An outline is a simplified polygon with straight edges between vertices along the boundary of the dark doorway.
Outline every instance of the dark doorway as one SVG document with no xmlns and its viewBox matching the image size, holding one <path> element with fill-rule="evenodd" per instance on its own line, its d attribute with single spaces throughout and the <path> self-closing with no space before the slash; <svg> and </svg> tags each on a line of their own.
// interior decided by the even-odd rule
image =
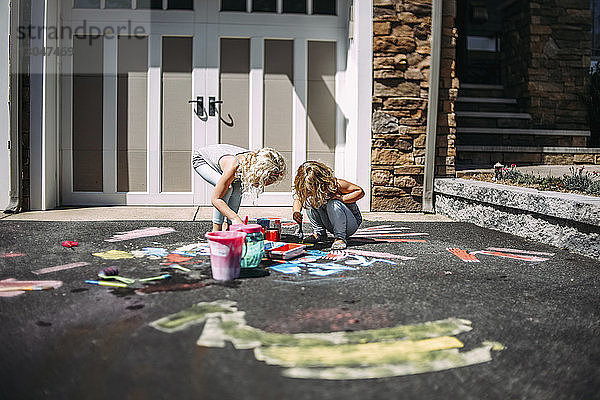
<svg viewBox="0 0 600 400">
<path fill-rule="evenodd" d="M 503 6 L 499 3 L 506 3 L 498 0 L 457 0 L 457 22 L 458 31 L 457 54 L 457 72 L 461 83 L 492 84 L 501 84 L 501 38 L 503 26 Z"/>
</svg>

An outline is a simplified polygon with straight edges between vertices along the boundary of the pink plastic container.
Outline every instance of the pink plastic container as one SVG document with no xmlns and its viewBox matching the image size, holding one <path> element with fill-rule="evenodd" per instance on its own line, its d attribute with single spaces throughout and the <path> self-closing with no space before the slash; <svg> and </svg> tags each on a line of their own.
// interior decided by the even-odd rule
<svg viewBox="0 0 600 400">
<path fill-rule="evenodd" d="M 217 232 L 210 232 L 205 235 L 209 242 L 212 275 L 213 279 L 223 281 L 232 280 L 239 277 L 240 273 L 241 261 L 245 246 L 246 233 L 239 231 L 221 231 Z"/>
</svg>

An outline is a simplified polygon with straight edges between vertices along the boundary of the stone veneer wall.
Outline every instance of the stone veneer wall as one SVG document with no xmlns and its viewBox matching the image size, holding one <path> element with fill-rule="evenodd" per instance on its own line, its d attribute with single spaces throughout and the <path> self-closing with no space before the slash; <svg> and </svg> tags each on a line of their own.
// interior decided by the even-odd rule
<svg viewBox="0 0 600 400">
<path fill-rule="evenodd" d="M 371 210 L 376 211 L 420 211 L 422 207 L 423 180 L 425 157 L 428 94 L 431 57 L 431 0 L 373 0 L 373 69 L 374 75 L 373 96 L 372 157 L 372 189 Z M 455 57 L 456 29 L 454 25 L 455 11 L 455 0 L 444 1 L 443 35 L 438 118 L 438 129 L 436 157 L 436 176 L 454 176 L 454 167 L 456 126 L 454 115 L 454 100 L 457 95 L 458 81 L 455 75 Z"/>
<path fill-rule="evenodd" d="M 516 2 L 506 10 L 503 43 L 503 57 L 505 68 L 504 77 L 508 93 L 518 98 L 524 111 L 532 115 L 531 127 L 543 129 L 562 129 L 589 130 L 588 113 L 583 96 L 587 89 L 591 54 L 591 25 L 592 19 L 589 0 L 529 0 Z M 585 137 L 562 138 L 568 141 L 554 145 L 585 147 Z"/>
</svg>

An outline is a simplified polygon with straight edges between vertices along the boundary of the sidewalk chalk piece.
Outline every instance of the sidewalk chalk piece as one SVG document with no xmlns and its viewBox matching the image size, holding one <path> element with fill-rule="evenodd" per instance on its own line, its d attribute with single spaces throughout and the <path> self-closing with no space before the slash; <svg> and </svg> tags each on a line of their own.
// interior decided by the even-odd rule
<svg viewBox="0 0 600 400">
<path fill-rule="evenodd" d="M 24 293 L 27 291 L 19 290 L 19 288 L 28 288 L 28 290 L 32 290 L 55 289 L 61 287 L 63 283 L 62 281 L 53 280 L 37 281 L 23 281 L 17 280 L 13 278 L 2 280 L 0 282 L 0 289 L 4 290 L 0 292 L 0 297 L 13 297 Z M 13 289 L 14 287 L 14 291 L 9 289 Z M 38 288 L 40 289 L 33 289 Z"/>
<path fill-rule="evenodd" d="M 129 240 L 146 237 L 162 235 L 170 233 L 175 232 L 175 229 L 170 227 L 150 227 L 124 232 L 119 232 L 110 238 L 104 241 L 111 242 L 115 242 Z"/>
<path fill-rule="evenodd" d="M 350 254 L 362 255 L 362 256 L 382 258 L 393 258 L 403 260 L 412 260 L 417 258 L 415 257 L 411 257 L 382 252 L 371 251 L 367 251 L 351 249 L 347 249 L 346 252 Z"/>
<path fill-rule="evenodd" d="M 484 342 L 466 351 L 459 351 L 465 345 L 454 336 L 472 330 L 471 322 L 463 319 L 451 318 L 411 325 L 400 325 L 378 329 L 347 332 L 339 331 L 324 333 L 301 333 L 287 334 L 267 332 L 248 325 L 245 319 L 245 312 L 237 310 L 235 302 L 198 303 L 190 308 L 154 321 L 150 325 L 158 330 L 171 333 L 204 322 L 203 332 L 197 341 L 197 346 L 224 348 L 229 341 L 237 351 L 253 349 L 256 359 L 265 363 L 282 367 L 282 375 L 293 378 L 339 380 L 354 379 L 368 379 L 407 375 L 445 370 L 493 361 L 491 351 L 501 351 L 505 346 L 496 342 Z"/>
<path fill-rule="evenodd" d="M 494 251 L 487 251 L 483 250 L 479 251 L 473 253 L 488 255 L 501 257 L 514 259 L 526 261 L 531 262 L 538 262 L 550 260 L 548 258 L 544 258 L 532 256 L 512 254 L 502 252 Z"/>
<path fill-rule="evenodd" d="M 129 259 L 134 258 L 133 254 L 129 253 L 131 252 L 116 250 L 111 250 L 104 252 L 92 253 L 93 256 L 96 256 L 105 259 L 112 260 L 125 259 Z"/>
<path fill-rule="evenodd" d="M 66 270 L 79 267 L 90 265 L 89 263 L 85 262 L 76 262 L 78 263 L 73 263 L 55 266 L 41 269 L 34 271 L 31 272 L 38 275 L 43 274 L 60 271 Z"/>
<path fill-rule="evenodd" d="M 80 244 L 76 241 L 72 241 L 66 240 L 68 241 L 62 241 L 61 244 L 64 247 L 69 248 L 76 247 Z"/>
<path fill-rule="evenodd" d="M 479 263 L 480 261 L 478 258 L 473 255 L 468 253 L 467 250 L 465 250 L 458 248 L 447 248 L 446 250 L 462 260 L 462 261 L 467 262 Z"/>
<path fill-rule="evenodd" d="M 533 255 L 549 256 L 553 256 L 556 254 L 554 253 L 541 252 L 524 250 L 505 248 L 501 248 L 489 247 L 485 250 L 504 252 L 513 253 L 517 253 Z"/>
<path fill-rule="evenodd" d="M 8 253 L 0 253 L 0 258 L 9 258 L 16 257 L 27 256 L 27 254 L 23 253 L 14 252 L 10 252 Z"/>
</svg>

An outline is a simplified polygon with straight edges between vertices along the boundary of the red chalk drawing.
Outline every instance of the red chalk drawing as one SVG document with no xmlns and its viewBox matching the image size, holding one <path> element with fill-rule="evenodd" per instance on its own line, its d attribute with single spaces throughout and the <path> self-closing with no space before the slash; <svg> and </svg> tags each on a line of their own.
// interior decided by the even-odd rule
<svg viewBox="0 0 600 400">
<path fill-rule="evenodd" d="M 458 248 L 447 248 L 447 250 L 465 262 L 470 262 L 479 263 L 480 261 L 479 259 L 471 254 L 470 254 L 465 250 Z"/>
<path fill-rule="evenodd" d="M 495 256 L 514 259 L 532 262 L 537 262 L 546 261 L 550 259 L 546 258 L 524 255 L 512 254 L 496 251 L 489 251 L 484 250 L 473 253 L 482 254 Z"/>
<path fill-rule="evenodd" d="M 25 291 L 38 290 L 43 290 L 55 288 L 62 286 L 62 281 L 49 280 L 45 281 L 20 281 L 10 278 L 11 279 L 0 280 L 0 297 L 13 297 L 25 293 Z"/>
<path fill-rule="evenodd" d="M 28 255 L 24 253 L 10 252 L 8 253 L 0 253 L 0 258 L 8 258 L 25 256 Z"/>
<path fill-rule="evenodd" d="M 375 238 L 372 240 L 379 242 L 386 242 L 405 243 L 426 243 L 426 240 L 413 239 L 409 239 L 385 238 Z"/>
<path fill-rule="evenodd" d="M 175 228 L 165 227 L 150 227 L 124 232 L 119 232 L 109 239 L 105 239 L 105 241 L 110 242 L 115 242 L 128 240 L 145 237 L 162 235 L 170 233 L 175 232 Z"/>
<path fill-rule="evenodd" d="M 333 261 L 337 261 L 342 260 L 346 258 L 346 253 L 345 253 L 342 251 L 332 251 L 322 257 L 323 259 Z"/>
<path fill-rule="evenodd" d="M 172 254 L 167 255 L 166 260 L 173 263 L 182 263 L 193 259 L 193 257 L 183 256 L 179 254 L 175 253 L 170 253 Z"/>
<path fill-rule="evenodd" d="M 516 253 L 527 254 L 532 255 L 553 256 L 555 255 L 555 253 L 541 252 L 524 250 L 505 248 L 501 248 L 489 247 L 485 250 L 497 251 L 501 252 Z"/>
<path fill-rule="evenodd" d="M 401 237 L 420 236 L 427 236 L 430 234 L 426 233 L 392 233 L 394 234 L 377 233 L 373 232 L 375 233 L 369 233 L 353 234 L 352 237 Z"/>
<path fill-rule="evenodd" d="M 34 271 L 32 271 L 32 273 L 37 274 L 43 274 L 60 271 L 74 268 L 79 267 L 90 265 L 89 263 L 85 262 L 76 262 L 78 263 L 73 263 L 55 266 L 41 269 Z"/>
</svg>

